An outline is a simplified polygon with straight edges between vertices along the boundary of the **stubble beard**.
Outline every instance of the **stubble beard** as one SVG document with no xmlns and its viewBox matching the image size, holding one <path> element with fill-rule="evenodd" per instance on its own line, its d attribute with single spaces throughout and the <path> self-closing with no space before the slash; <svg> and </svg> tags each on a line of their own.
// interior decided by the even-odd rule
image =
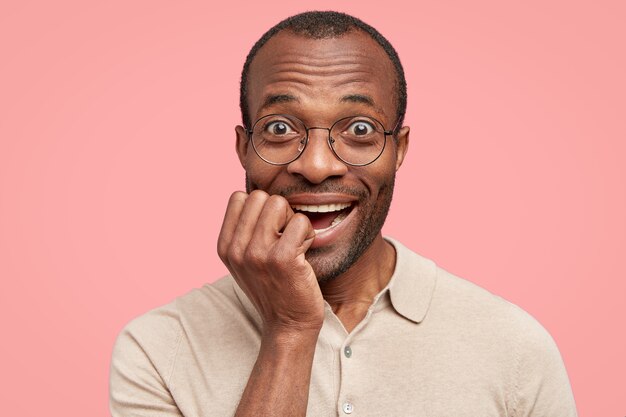
<svg viewBox="0 0 626 417">
<path fill-rule="evenodd" d="M 341 187 L 324 185 L 303 187 L 304 186 L 290 187 L 277 193 L 285 197 L 294 192 L 301 192 L 305 191 L 316 192 L 338 191 L 358 196 L 358 219 L 356 219 L 357 229 L 351 240 L 352 244 L 348 244 L 341 248 L 338 254 L 332 257 L 326 255 L 327 249 L 323 247 L 309 249 L 304 256 L 311 265 L 319 283 L 329 282 L 347 271 L 360 259 L 381 231 L 390 208 L 395 184 L 395 171 L 388 181 L 380 185 L 378 198 L 375 202 L 369 200 L 370 194 L 363 190 L 346 190 Z M 248 193 L 255 189 L 246 174 L 246 189 Z"/>
</svg>

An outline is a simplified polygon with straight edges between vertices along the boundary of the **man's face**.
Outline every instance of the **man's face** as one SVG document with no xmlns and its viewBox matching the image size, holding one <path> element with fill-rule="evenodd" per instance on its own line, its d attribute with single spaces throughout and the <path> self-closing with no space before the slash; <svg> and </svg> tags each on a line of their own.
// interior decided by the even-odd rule
<svg viewBox="0 0 626 417">
<path fill-rule="evenodd" d="M 240 126 L 236 128 L 238 155 L 245 170 L 247 191 L 258 189 L 285 197 L 297 211 L 302 210 L 310 219 L 317 232 L 316 237 L 306 256 L 321 283 L 334 278 L 352 266 L 379 235 L 392 199 L 395 174 L 403 159 L 408 143 L 408 126 L 400 130 L 397 143 L 389 135 L 382 155 L 370 165 L 358 167 L 346 165 L 334 155 L 327 142 L 328 130 L 314 129 L 309 131 L 309 143 L 301 156 L 290 164 L 282 166 L 270 165 L 257 156 L 249 142 L 245 130 Z M 359 115 L 369 116 L 382 122 L 386 130 L 392 130 L 397 121 L 395 79 L 394 67 L 381 47 L 367 35 L 359 31 L 352 31 L 339 38 L 315 40 L 284 31 L 272 38 L 263 46 L 251 64 L 248 82 L 248 103 L 252 122 L 267 114 L 286 114 L 296 116 L 309 127 L 329 127 L 337 120 L 343 117 Z"/>
</svg>

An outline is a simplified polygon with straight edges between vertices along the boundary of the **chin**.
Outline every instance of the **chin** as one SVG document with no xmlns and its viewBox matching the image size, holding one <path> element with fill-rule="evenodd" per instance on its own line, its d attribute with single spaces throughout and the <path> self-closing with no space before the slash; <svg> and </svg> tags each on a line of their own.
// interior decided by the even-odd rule
<svg viewBox="0 0 626 417">
<path fill-rule="evenodd" d="M 361 258 L 380 232 L 380 230 L 372 234 L 366 234 L 362 228 L 358 234 L 347 243 L 343 245 L 336 251 L 325 247 L 309 249 L 305 255 L 307 260 L 311 265 L 315 273 L 319 283 L 326 283 L 338 277 L 347 271 Z"/>
<path fill-rule="evenodd" d="M 310 257 L 307 252 L 307 259 L 311 265 L 315 273 L 319 283 L 325 283 L 333 280 L 348 270 L 352 266 L 353 262 L 349 262 L 348 258 L 338 259 L 329 259 L 323 255 L 319 256 L 313 253 Z M 318 251 L 318 249 L 314 249 L 314 251 Z"/>
</svg>

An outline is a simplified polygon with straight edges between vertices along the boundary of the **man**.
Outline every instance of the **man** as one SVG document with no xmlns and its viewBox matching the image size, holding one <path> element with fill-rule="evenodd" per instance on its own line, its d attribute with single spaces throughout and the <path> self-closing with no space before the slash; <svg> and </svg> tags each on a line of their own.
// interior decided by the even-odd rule
<svg viewBox="0 0 626 417">
<path fill-rule="evenodd" d="M 408 150 L 409 128 L 402 123 L 407 101 L 404 74 L 395 50 L 375 29 L 350 16 L 333 12 L 309 12 L 289 18 L 268 31 L 251 50 L 242 74 L 241 101 L 243 125 L 236 128 L 237 152 L 246 174 L 246 192 L 235 192 L 229 200 L 218 242 L 218 253 L 231 275 L 184 296 L 131 322 L 118 338 L 111 367 L 111 410 L 114 416 L 428 416 L 576 416 L 575 404 L 559 352 L 549 334 L 533 319 L 517 307 L 445 271 L 396 242 L 382 237 L 381 230 L 391 201 L 396 173 Z"/>
</svg>

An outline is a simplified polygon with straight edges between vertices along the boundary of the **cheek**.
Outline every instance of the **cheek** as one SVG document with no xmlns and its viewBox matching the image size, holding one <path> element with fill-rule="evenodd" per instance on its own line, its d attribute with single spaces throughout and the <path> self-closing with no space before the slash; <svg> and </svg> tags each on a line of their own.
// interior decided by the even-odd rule
<svg viewBox="0 0 626 417">
<path fill-rule="evenodd" d="M 372 200 L 384 199 L 393 188 L 396 174 L 394 160 L 391 158 L 382 159 L 377 161 L 369 167 L 370 169 L 362 173 L 362 182 L 366 185 L 369 190 Z"/>
<path fill-rule="evenodd" d="M 247 191 L 249 192 L 256 189 L 260 189 L 268 192 L 273 184 L 284 168 L 270 165 L 261 161 L 255 160 L 248 160 L 246 171 L 246 179 Z"/>
</svg>

